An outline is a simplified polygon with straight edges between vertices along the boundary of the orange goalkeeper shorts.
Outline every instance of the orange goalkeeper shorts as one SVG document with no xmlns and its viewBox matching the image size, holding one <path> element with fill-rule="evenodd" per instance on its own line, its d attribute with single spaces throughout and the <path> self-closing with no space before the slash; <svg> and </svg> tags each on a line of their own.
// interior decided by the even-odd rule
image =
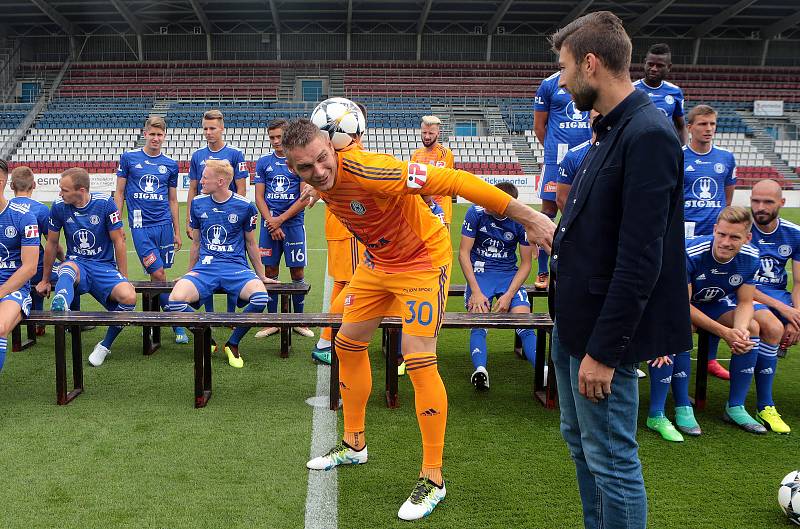
<svg viewBox="0 0 800 529">
<path fill-rule="evenodd" d="M 353 237 L 348 239 L 327 241 L 328 245 L 327 264 L 328 262 L 328 275 L 332 277 L 334 281 L 340 281 L 349 282 L 353 275 L 356 268 L 362 257 L 365 250 L 364 246 Z"/>
</svg>

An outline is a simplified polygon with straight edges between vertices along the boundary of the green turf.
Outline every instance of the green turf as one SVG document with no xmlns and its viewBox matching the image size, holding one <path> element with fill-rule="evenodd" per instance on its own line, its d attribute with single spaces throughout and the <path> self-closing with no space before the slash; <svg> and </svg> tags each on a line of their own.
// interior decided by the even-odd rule
<svg viewBox="0 0 800 529">
<path fill-rule="evenodd" d="M 246 368 L 236 371 L 221 361 L 214 362 L 214 394 L 207 409 L 193 409 L 192 346 L 171 344 L 172 332 L 164 329 L 164 346 L 153 357 L 142 357 L 140 329 L 125 329 L 102 368 L 85 368 L 86 393 L 67 407 L 55 406 L 52 329 L 34 349 L 10 354 L 0 378 L 0 448 L 4 504 L 0 512 L 0 528 L 204 528 L 302 528 L 307 480 L 305 465 L 310 444 L 311 408 L 304 402 L 315 390 L 315 369 L 308 355 L 314 340 L 295 336 L 291 358 L 279 359 L 277 337 L 258 342 L 250 335 L 242 342 Z M 579 528 L 580 510 L 572 463 L 559 433 L 557 412 L 544 409 L 531 399 L 531 368 L 511 353 L 511 331 L 490 333 L 491 392 L 476 395 L 469 381 L 468 332 L 444 330 L 439 345 L 441 371 L 451 399 L 445 459 L 448 496 L 432 518 L 414 526 L 443 528 L 508 527 Z M 670 446 L 645 429 L 639 434 L 650 501 L 651 528 L 758 528 L 787 526 L 777 507 L 776 494 L 780 478 L 797 466 L 797 435 L 754 437 L 725 425 L 719 420 L 727 385 L 714 379 L 710 383 L 709 410 L 698 414 L 705 436 Z M 400 380 L 401 409 L 386 410 L 382 396 L 383 363 L 373 341 L 374 390 L 367 413 L 371 463 L 339 471 L 339 527 L 408 527 L 396 520 L 396 511 L 411 489 L 421 456 L 410 381 Z M 306 215 L 310 264 L 306 275 L 313 286 L 307 302 L 308 312 L 321 309 L 325 260 L 322 207 L 315 207 Z M 799 348 L 780 361 L 775 393 L 777 405 L 790 425 L 800 428 L 796 378 L 800 355 Z M 102 337 L 103 329 L 84 333 L 84 357 Z M 186 270 L 187 250 L 178 253 L 172 278 Z M 144 278 L 134 256 L 130 255 L 131 278 Z M 455 207 L 454 241 L 466 208 Z M 642 383 L 642 423 L 646 412 L 648 382 Z M 451 299 L 449 310 L 462 310 L 462 299 Z M 786 210 L 787 217 L 800 221 L 800 210 Z M 220 328 L 214 333 L 220 342 L 229 334 Z M 85 309 L 98 308 L 87 296 L 83 304 Z M 464 281 L 456 265 L 453 283 Z M 545 310 L 544 300 L 537 300 L 537 311 Z"/>
</svg>

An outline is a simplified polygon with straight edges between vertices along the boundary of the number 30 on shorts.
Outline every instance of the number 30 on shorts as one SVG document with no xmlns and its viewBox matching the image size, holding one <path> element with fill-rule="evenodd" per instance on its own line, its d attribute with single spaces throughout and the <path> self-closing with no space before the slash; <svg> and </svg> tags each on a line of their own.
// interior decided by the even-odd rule
<svg viewBox="0 0 800 529">
<path fill-rule="evenodd" d="M 431 303 L 426 301 L 421 303 L 418 306 L 416 301 L 408 301 L 407 304 L 409 311 L 409 317 L 403 321 L 407 324 L 411 324 L 416 320 L 420 325 L 425 326 L 429 325 L 431 323 L 433 316 L 433 308 Z"/>
</svg>

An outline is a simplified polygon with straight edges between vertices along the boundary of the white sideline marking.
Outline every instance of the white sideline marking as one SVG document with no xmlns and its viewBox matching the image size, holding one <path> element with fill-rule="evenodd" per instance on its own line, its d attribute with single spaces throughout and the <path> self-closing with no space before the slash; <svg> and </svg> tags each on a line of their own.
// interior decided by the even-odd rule
<svg viewBox="0 0 800 529">
<path fill-rule="evenodd" d="M 338 529 L 338 488 L 337 469 L 328 471 L 309 470 L 305 514 L 305 529 Z M 337 443 L 337 412 L 329 410 L 327 406 L 313 406 L 313 420 L 310 456 L 315 457 L 323 454 Z M 316 401 L 322 400 L 327 403 L 329 394 L 330 366 L 318 365 L 317 370 Z M 329 300 L 332 287 L 332 282 L 328 274 L 326 265 L 322 312 L 327 312 L 329 308 Z"/>
</svg>

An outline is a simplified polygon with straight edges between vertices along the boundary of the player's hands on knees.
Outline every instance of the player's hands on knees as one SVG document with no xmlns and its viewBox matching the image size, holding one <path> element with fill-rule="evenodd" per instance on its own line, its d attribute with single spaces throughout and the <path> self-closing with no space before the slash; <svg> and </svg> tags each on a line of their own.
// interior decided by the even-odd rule
<svg viewBox="0 0 800 529">
<path fill-rule="evenodd" d="M 664 355 L 666 356 L 661 356 L 647 362 L 648 365 L 656 368 L 660 368 L 665 365 L 670 365 L 674 364 L 672 355 Z"/>
<path fill-rule="evenodd" d="M 784 335 L 781 341 L 781 346 L 784 348 L 794 345 L 800 341 L 800 327 L 790 322 L 786 324 L 785 329 Z"/>
<path fill-rule="evenodd" d="M 724 332 L 722 337 L 728 344 L 733 354 L 744 354 L 751 350 L 756 345 L 750 340 L 749 331 L 747 330 L 737 329 L 733 328 Z"/>
<path fill-rule="evenodd" d="M 579 369 L 578 378 L 579 390 L 580 394 L 589 400 L 596 403 L 605 398 L 611 394 L 611 385 L 615 369 L 604 364 L 594 359 L 587 353 L 582 360 Z"/>
<path fill-rule="evenodd" d="M 478 292 L 473 292 L 467 302 L 467 307 L 469 312 L 480 313 L 488 313 L 490 310 L 490 306 L 488 298 L 481 292 L 477 291 Z"/>
<path fill-rule="evenodd" d="M 42 297 L 49 297 L 50 293 L 52 287 L 50 282 L 47 280 L 41 280 L 35 287 L 38 294 Z"/>
<path fill-rule="evenodd" d="M 509 296 L 505 294 L 496 299 L 492 306 L 491 311 L 497 313 L 506 313 L 510 310 L 510 306 L 511 300 L 513 296 Z"/>
<path fill-rule="evenodd" d="M 800 328 L 800 310 L 790 306 L 784 305 L 779 311 L 782 316 L 797 327 Z"/>
</svg>

